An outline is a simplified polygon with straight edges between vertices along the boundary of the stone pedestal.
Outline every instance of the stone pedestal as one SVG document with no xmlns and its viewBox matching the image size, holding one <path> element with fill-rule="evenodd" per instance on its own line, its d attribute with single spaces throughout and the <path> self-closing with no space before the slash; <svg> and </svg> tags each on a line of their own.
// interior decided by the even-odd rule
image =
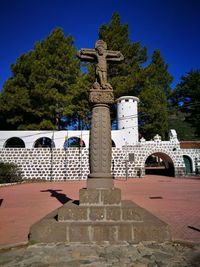
<svg viewBox="0 0 200 267">
<path fill-rule="evenodd" d="M 119 243 L 125 241 L 136 243 L 143 241 L 155 241 L 162 242 L 170 239 L 169 230 L 167 224 L 134 203 L 130 201 L 121 201 L 121 190 L 117 188 L 107 189 L 81 189 L 79 193 L 80 199 L 80 204 L 76 205 L 71 201 L 47 216 L 43 219 L 32 226 L 30 232 L 30 240 L 32 241 L 49 243 L 50 242 L 102 242 Z"/>
</svg>

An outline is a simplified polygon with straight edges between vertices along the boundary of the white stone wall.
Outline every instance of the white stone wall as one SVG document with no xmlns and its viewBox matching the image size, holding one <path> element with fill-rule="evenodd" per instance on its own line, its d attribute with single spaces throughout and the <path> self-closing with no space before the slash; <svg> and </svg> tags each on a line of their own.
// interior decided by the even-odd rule
<svg viewBox="0 0 200 267">
<path fill-rule="evenodd" d="M 63 130 L 61 131 L 0 131 L 0 161 L 7 162 L 14 162 L 21 168 L 24 178 L 29 179 L 64 180 L 71 180 L 86 179 L 89 172 L 89 156 L 88 152 L 89 144 L 89 131 L 70 131 Z M 159 135 L 155 136 L 153 141 L 147 141 L 142 138 L 138 143 L 138 119 L 137 104 L 140 100 L 136 97 L 130 96 L 125 96 L 117 99 L 117 119 L 119 129 L 111 131 L 111 135 L 116 147 L 112 151 L 112 170 L 114 177 L 120 178 L 144 176 L 145 172 L 145 162 L 148 157 L 154 153 L 163 156 L 168 164 L 172 163 L 174 167 L 176 176 L 184 175 L 185 168 L 185 164 L 183 159 L 183 155 L 188 156 L 191 160 L 193 173 L 198 167 L 200 173 L 200 149 L 180 149 L 180 144 L 175 130 L 170 130 L 169 141 L 162 141 Z M 64 150 L 65 140 L 72 137 L 77 137 L 82 139 L 86 148 L 69 148 Z M 19 137 L 24 143 L 26 148 L 4 148 L 7 140 L 13 137 Z M 35 143 L 38 139 L 45 137 L 50 138 L 53 142 L 55 148 L 34 148 Z M 130 162 L 129 159 L 131 153 L 133 157 Z"/>
<path fill-rule="evenodd" d="M 13 163 L 17 164 L 20 168 L 22 172 L 23 178 L 28 179 L 34 179 L 57 180 L 82 180 L 87 179 L 89 172 L 89 152 L 88 148 L 77 148 L 59 149 L 37 148 L 32 149 L 18 148 L 7 148 L 5 149 L 0 149 L 0 161 Z M 114 177 L 125 177 L 126 172 L 125 163 L 125 152 L 118 148 L 113 148 L 112 167 L 112 172 L 114 175 Z"/>
<path fill-rule="evenodd" d="M 0 161 L 7 162 L 12 162 L 18 165 L 22 171 L 23 177 L 27 179 L 64 180 L 72 180 L 87 179 L 87 175 L 89 174 L 89 157 L 88 148 L 79 149 L 79 148 L 58 149 L 38 148 L 31 149 L 21 148 L 8 148 L 4 149 L 0 149 Z M 123 149 L 119 148 L 113 148 L 112 155 L 112 172 L 115 178 L 125 179 L 127 175 L 129 177 L 134 177 L 143 176 L 145 173 L 145 162 L 148 157 L 149 156 L 154 153 L 159 153 L 166 156 L 167 160 L 169 159 L 173 162 L 175 170 L 175 175 L 178 176 L 184 175 L 184 169 L 185 167 L 183 159 L 183 155 L 186 155 L 190 157 L 193 163 L 193 171 L 195 171 L 195 162 L 200 162 L 200 149 L 180 149 L 179 143 L 175 143 L 168 141 L 159 142 L 151 141 L 141 142 L 136 146 L 124 146 Z M 129 162 L 129 155 L 130 153 L 134 154 L 134 160 Z"/>
<path fill-rule="evenodd" d="M 7 162 L 13 162 L 19 166 L 25 179 L 65 180 L 71 180 L 86 179 L 89 172 L 88 152 L 88 148 L 77 149 L 79 148 L 59 149 L 39 148 L 30 149 L 18 148 L 7 148 L 5 149 L 0 149 L 0 161 Z"/>
<path fill-rule="evenodd" d="M 128 147 L 128 153 L 133 153 L 134 155 L 134 161 L 128 165 L 129 167 L 129 176 L 134 176 L 132 177 L 138 176 L 138 172 L 142 172 L 142 175 L 144 175 L 144 170 L 145 162 L 149 156 L 156 153 L 161 155 L 162 157 L 166 158 L 166 162 L 167 161 L 171 160 L 174 166 L 175 170 L 175 174 L 176 176 L 183 175 L 182 171 L 180 174 L 180 171 L 184 169 L 185 165 L 183 160 L 182 153 L 179 147 L 169 141 L 157 142 L 152 141 L 148 141 L 143 143 L 139 143 L 138 146 L 136 146 Z"/>
</svg>

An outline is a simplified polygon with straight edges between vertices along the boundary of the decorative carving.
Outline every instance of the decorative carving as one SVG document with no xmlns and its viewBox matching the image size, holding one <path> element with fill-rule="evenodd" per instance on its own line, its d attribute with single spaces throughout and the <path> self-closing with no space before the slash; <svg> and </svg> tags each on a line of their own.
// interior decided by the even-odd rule
<svg viewBox="0 0 200 267">
<path fill-rule="evenodd" d="M 99 173 L 101 175 L 100 176 L 104 174 L 110 174 L 111 168 L 111 150 L 112 146 L 111 141 L 111 132 L 110 115 L 109 106 L 105 105 L 98 105 L 93 108 L 92 113 L 91 127 L 90 136 L 90 149 L 89 147 L 90 155 L 90 173 L 92 174 L 96 173 L 95 174 Z"/>
<path fill-rule="evenodd" d="M 113 91 L 109 90 L 102 90 L 92 89 L 90 90 L 89 101 L 93 104 L 112 104 L 114 102 L 114 98 Z"/>
</svg>

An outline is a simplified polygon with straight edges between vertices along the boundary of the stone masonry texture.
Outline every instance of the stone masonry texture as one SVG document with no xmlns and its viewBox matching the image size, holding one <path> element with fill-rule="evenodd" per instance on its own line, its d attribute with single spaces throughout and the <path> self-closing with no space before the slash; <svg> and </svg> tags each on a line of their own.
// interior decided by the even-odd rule
<svg viewBox="0 0 200 267">
<path fill-rule="evenodd" d="M 0 150 L 0 161 L 7 162 L 12 162 L 16 164 L 20 167 L 24 179 L 38 179 L 59 181 L 62 180 L 86 180 L 89 173 L 89 153 L 88 148 L 75 148 L 61 149 L 35 148 L 31 149 L 23 148 L 5 148 Z M 140 175 L 142 176 L 146 173 L 144 168 L 146 159 L 153 153 L 161 153 L 168 156 L 173 163 L 175 171 L 175 176 L 183 176 L 185 173 L 185 165 L 183 159 L 183 155 L 188 156 L 192 161 L 194 172 L 195 170 L 195 164 L 200 164 L 200 149 L 181 149 L 179 143 L 175 143 L 168 141 L 157 142 L 153 141 L 148 141 L 143 143 L 141 142 L 136 146 L 130 146 L 119 148 L 112 148 L 112 162 L 111 171 L 115 178 L 126 178 L 126 163 L 128 168 L 128 177 L 137 177 Z M 129 154 L 134 154 L 134 161 L 128 161 Z"/>
</svg>

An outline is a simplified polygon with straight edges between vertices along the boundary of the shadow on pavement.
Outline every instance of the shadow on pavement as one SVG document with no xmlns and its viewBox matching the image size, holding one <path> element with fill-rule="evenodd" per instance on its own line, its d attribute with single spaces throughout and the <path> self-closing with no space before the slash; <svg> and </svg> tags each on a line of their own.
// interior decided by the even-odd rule
<svg viewBox="0 0 200 267">
<path fill-rule="evenodd" d="M 72 200 L 72 199 L 68 197 L 64 194 L 62 193 L 58 193 L 63 190 L 57 189 L 59 190 L 48 189 L 46 190 L 42 190 L 39 192 L 49 192 L 51 193 L 51 197 L 53 197 L 57 199 L 61 204 L 65 204 L 70 201 Z M 79 201 L 78 200 L 74 200 L 73 202 L 74 204 L 79 205 Z"/>
</svg>

